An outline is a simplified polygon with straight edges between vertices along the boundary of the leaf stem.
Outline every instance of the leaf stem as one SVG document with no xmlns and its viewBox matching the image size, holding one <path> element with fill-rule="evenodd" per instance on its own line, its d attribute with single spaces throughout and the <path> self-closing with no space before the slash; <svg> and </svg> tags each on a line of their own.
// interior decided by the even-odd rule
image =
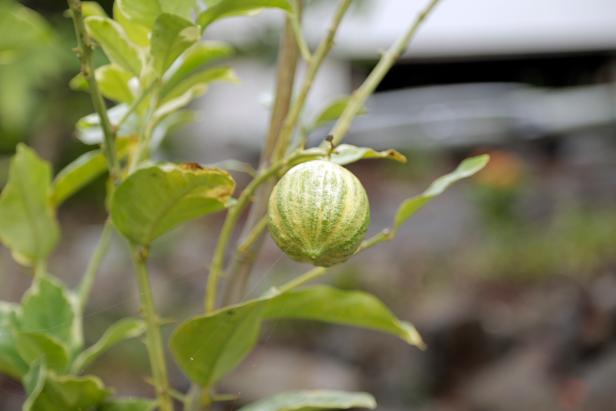
<svg viewBox="0 0 616 411">
<path fill-rule="evenodd" d="M 342 20 L 351 3 L 351 0 L 340 0 L 339 4 L 326 36 L 319 45 L 309 62 L 306 75 L 299 92 L 291 107 L 281 130 L 273 157 L 276 161 L 284 157 L 292 136 L 294 128 L 297 124 L 306 101 L 307 97 L 321 65 L 333 46 L 335 35 Z"/>
<path fill-rule="evenodd" d="M 158 399 L 159 405 L 161 411 L 173 411 L 173 404 L 171 398 L 161 333 L 160 328 L 160 322 L 156 313 L 150 281 L 150 277 L 147 266 L 148 249 L 144 247 L 135 247 L 133 250 L 133 260 L 136 270 L 139 289 L 141 300 L 141 308 L 146 324 L 146 343 L 153 377 Z"/>
<path fill-rule="evenodd" d="M 406 49 L 422 24 L 426 18 L 439 2 L 441 0 L 430 0 L 429 4 L 419 14 L 415 20 L 409 27 L 404 35 L 385 52 L 377 64 L 359 88 L 355 90 L 345 109 L 330 133 L 333 137 L 333 143 L 337 145 L 342 141 L 348 132 L 351 124 L 354 118 L 360 111 L 363 107 L 366 100 L 371 95 L 387 73 Z"/>
<path fill-rule="evenodd" d="M 99 117 L 104 139 L 102 146 L 108 165 L 110 176 L 115 184 L 119 178 L 119 165 L 116 154 L 115 143 L 115 132 L 109 118 L 103 97 L 99 90 L 95 77 L 92 59 L 92 53 L 94 46 L 86 30 L 83 17 L 81 0 L 67 0 L 71 15 L 77 40 L 77 47 L 75 50 L 80 62 L 82 74 L 87 81 L 89 86 L 89 90 L 93 106 Z"/>
<path fill-rule="evenodd" d="M 78 297 L 79 305 L 83 311 L 89 298 L 95 278 L 104 257 L 108 250 L 113 231 L 113 227 L 110 219 L 107 219 L 104 225 L 94 252 L 91 257 L 78 289 Z"/>
</svg>

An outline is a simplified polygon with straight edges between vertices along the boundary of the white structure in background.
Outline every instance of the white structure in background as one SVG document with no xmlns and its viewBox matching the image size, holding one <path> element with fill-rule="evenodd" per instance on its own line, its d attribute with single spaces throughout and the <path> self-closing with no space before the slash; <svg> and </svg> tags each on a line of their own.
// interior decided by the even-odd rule
<svg viewBox="0 0 616 411">
<path fill-rule="evenodd" d="M 357 120 L 352 132 L 354 141 L 360 143 L 374 133 L 391 138 L 381 144 L 401 146 L 405 138 L 444 143 L 449 139 L 464 143 L 468 138 L 497 137 L 510 127 L 562 128 L 614 121 L 614 87 L 596 87 L 564 91 L 560 95 L 519 85 L 486 84 L 480 85 L 448 86 L 380 93 L 368 103 L 369 114 Z M 443 0 L 422 28 L 407 54 L 415 59 L 452 58 L 472 58 L 551 53 L 616 50 L 616 0 Z M 358 0 L 343 22 L 332 56 L 320 74 L 308 103 L 307 116 L 334 99 L 350 92 L 351 84 L 348 61 L 354 59 L 373 60 L 401 34 L 428 0 Z M 231 62 L 241 79 L 240 85 L 215 85 L 203 100 L 199 120 L 195 125 L 200 154 L 215 144 L 218 158 L 221 141 L 236 148 L 256 149 L 262 140 L 269 115 L 266 102 L 270 99 L 275 72 L 273 66 L 254 60 L 243 59 Z M 266 26 L 281 25 L 281 13 L 268 11 L 259 16 L 229 19 L 212 27 L 209 35 L 238 44 L 245 43 Z M 313 47 L 323 36 L 336 1 L 318 1 L 305 15 L 306 37 Z"/>
</svg>

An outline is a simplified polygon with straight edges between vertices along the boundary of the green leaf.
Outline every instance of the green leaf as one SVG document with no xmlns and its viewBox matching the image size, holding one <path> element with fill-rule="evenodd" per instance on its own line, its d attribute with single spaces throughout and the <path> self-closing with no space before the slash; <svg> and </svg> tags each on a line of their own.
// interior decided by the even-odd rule
<svg viewBox="0 0 616 411">
<path fill-rule="evenodd" d="M 34 266 L 44 261 L 55 247 L 59 237 L 59 228 L 55 218 L 55 212 L 49 202 L 51 178 L 51 169 L 49 164 L 38 157 L 34 151 L 21 143 L 17 148 L 17 154 L 11 159 L 8 181 L 0 196 L 0 240 L 11 250 L 14 257 L 21 264 Z"/>
<path fill-rule="evenodd" d="M 207 90 L 209 84 L 215 81 L 222 81 L 237 82 L 237 77 L 231 68 L 223 66 L 202 71 L 194 74 L 181 81 L 161 95 L 162 103 L 158 110 L 159 116 L 163 113 L 168 113 L 177 109 L 185 106 L 194 99 L 204 94 Z"/>
<path fill-rule="evenodd" d="M 108 328 L 100 339 L 95 344 L 81 352 L 76 358 L 73 365 L 73 369 L 78 373 L 84 369 L 98 357 L 114 345 L 124 340 L 139 337 L 145 332 L 145 324 L 141 319 L 127 318 L 119 321 Z"/>
<path fill-rule="evenodd" d="M 161 95 L 165 95 L 180 82 L 184 80 L 201 69 L 205 66 L 217 60 L 228 57 L 233 53 L 232 48 L 226 44 L 221 42 L 207 41 L 197 43 L 184 52 L 177 62 L 173 64 L 171 68 L 167 71 L 163 77 L 163 85 L 161 91 Z"/>
<path fill-rule="evenodd" d="M 16 347 L 16 343 L 11 330 L 12 326 L 12 321 L 18 309 L 17 305 L 0 301 L 0 372 L 17 379 L 21 378 L 28 370 L 28 366 L 23 360 L 19 354 Z"/>
<path fill-rule="evenodd" d="M 243 407 L 237 411 L 290 411 L 312 409 L 336 409 L 367 408 L 372 409 L 376 408 L 376 403 L 374 399 L 370 394 L 359 392 L 350 392 L 326 390 L 304 390 L 281 393 L 256 402 Z"/>
<path fill-rule="evenodd" d="M 473 175 L 485 167 L 489 160 L 489 155 L 480 155 L 463 160 L 454 171 L 435 180 L 422 194 L 406 200 L 399 207 L 394 220 L 394 229 L 398 229 L 403 224 L 418 211 L 428 202 L 445 191 L 447 187 L 459 180 Z"/>
<path fill-rule="evenodd" d="M 405 164 L 407 160 L 404 155 L 393 149 L 389 149 L 384 151 L 377 151 L 372 148 L 366 147 L 361 147 L 345 144 L 341 144 L 334 149 L 336 150 L 332 153 L 331 160 L 337 164 L 344 165 L 352 163 L 362 159 L 373 159 L 373 158 L 394 160 Z"/>
<path fill-rule="evenodd" d="M 400 338 L 409 344 L 423 347 L 424 345 L 418 332 L 411 324 L 398 320 L 385 305 L 372 295 L 357 291 L 346 291 L 324 286 L 317 286 L 300 290 L 292 291 L 282 294 L 271 300 L 264 314 L 265 319 L 299 319 L 319 321 L 370 329 L 392 334 Z"/>
<path fill-rule="evenodd" d="M 54 338 L 69 349 L 69 353 L 76 351 L 82 344 L 81 327 L 77 309 L 72 297 L 66 289 L 59 281 L 48 275 L 41 274 L 36 277 L 28 291 L 24 295 L 21 305 L 21 310 L 18 314 L 17 319 L 18 331 L 27 332 L 37 332 L 44 333 Z"/>
<path fill-rule="evenodd" d="M 60 376 L 46 372 L 45 367 L 40 363 L 31 369 L 29 373 L 24 379 L 24 384 L 27 388 L 28 397 L 22 409 L 24 411 L 49 411 L 90 410 L 102 403 L 110 393 L 98 378 L 91 376 L 80 377 L 72 376 Z"/>
<path fill-rule="evenodd" d="M 173 334 L 170 341 L 170 347 L 179 366 L 192 381 L 204 386 L 211 385 L 237 366 L 248 354 L 256 344 L 261 326 L 262 315 L 265 308 L 264 300 L 256 300 L 238 306 L 219 311 L 213 314 L 195 318 L 180 325 Z"/>
<path fill-rule="evenodd" d="M 109 99 L 125 103 L 130 103 L 134 100 L 134 95 L 129 85 L 130 80 L 134 77 L 130 72 L 113 63 L 99 67 L 95 72 L 95 77 L 102 94 Z"/>
<path fill-rule="evenodd" d="M 118 22 L 124 29 L 129 39 L 136 45 L 142 48 L 146 48 L 149 46 L 150 42 L 149 38 L 150 32 L 149 28 L 137 22 L 130 19 L 119 6 L 120 1 L 115 1 L 113 7 L 113 12 L 114 20 Z"/>
<path fill-rule="evenodd" d="M 69 360 L 69 355 L 66 349 L 61 342 L 50 336 L 42 332 L 16 332 L 14 337 L 17 345 L 17 349 L 20 355 L 27 363 L 31 365 L 38 362 L 44 362 L 47 368 L 61 373 L 66 370 Z"/>
<path fill-rule="evenodd" d="M 227 172 L 219 169 L 209 169 L 189 164 L 179 165 L 169 165 L 149 167 L 139 170 L 128 177 L 116 190 L 112 200 L 111 211 L 112 220 L 119 231 L 134 243 L 148 245 L 156 238 L 178 225 L 198 217 L 224 209 L 235 187 L 235 182 Z"/>
<path fill-rule="evenodd" d="M 68 198 L 108 170 L 107 164 L 105 156 L 100 149 L 87 152 L 80 156 L 61 170 L 55 178 L 52 189 L 51 200 L 55 207 L 61 204 Z M 132 139 L 119 139 L 116 141 L 119 160 L 125 158 L 134 146 L 136 141 Z"/>
<path fill-rule="evenodd" d="M 154 68 L 159 75 L 163 75 L 171 65 L 183 52 L 200 39 L 201 35 L 199 27 L 195 25 L 191 22 L 181 17 L 164 13 L 157 18 L 153 28 L 151 42 L 151 52 Z"/>
<path fill-rule="evenodd" d="M 243 15 L 259 11 L 264 8 L 277 8 L 289 13 L 293 13 L 293 8 L 288 0 L 222 0 L 209 7 L 198 16 L 197 23 L 201 25 L 203 30 L 212 23 L 222 18 Z"/>
<path fill-rule="evenodd" d="M 101 144 L 103 140 L 103 133 L 100 126 L 100 120 L 97 113 L 92 113 L 81 118 L 76 125 L 77 138 L 83 143 L 88 145 Z M 122 125 L 117 132 L 118 139 L 128 137 L 132 137 L 138 132 L 140 125 L 140 119 L 133 113 Z M 125 104 L 119 104 L 108 110 L 108 114 L 110 121 L 113 125 L 117 124 L 120 120 L 128 111 L 128 106 Z"/>
<path fill-rule="evenodd" d="M 156 402 L 151 400 L 144 399 L 138 398 L 129 398 L 123 398 L 111 399 L 107 400 L 99 407 L 99 411 L 153 411 L 156 406 Z"/>
<path fill-rule="evenodd" d="M 126 33 L 120 24 L 107 17 L 95 16 L 91 16 L 84 20 L 89 33 L 103 49 L 109 60 L 137 76 L 140 75 L 142 64 L 140 53 L 138 49 L 130 41 Z"/>
<path fill-rule="evenodd" d="M 313 320 L 339 324 L 351 325 L 385 332 L 398 336 L 408 343 L 420 346 L 424 345 L 418 333 L 411 325 L 397 320 L 389 310 L 375 297 L 359 292 L 337 290 L 329 287 L 319 286 L 277 295 L 273 293 L 265 297 L 217 311 L 211 314 L 194 318 L 183 323 L 173 333 L 170 340 L 170 347 L 176 361 L 185 374 L 193 381 L 204 386 L 209 386 L 236 367 L 248 354 L 257 342 L 262 320 L 288 318 Z"/>
<path fill-rule="evenodd" d="M 98 16 L 107 17 L 106 13 L 99 3 L 92 1 L 81 1 L 82 8 L 82 12 L 84 17 L 94 16 Z"/>
<path fill-rule="evenodd" d="M 308 129 L 315 129 L 326 124 L 336 120 L 341 116 L 343 112 L 346 108 L 351 97 L 347 96 L 338 99 L 332 102 L 317 115 Z M 364 114 L 368 111 L 363 107 L 357 114 Z"/>
<path fill-rule="evenodd" d="M 196 0 L 175 0 L 171 1 L 167 0 L 117 0 L 118 7 L 127 18 L 133 21 L 148 27 L 152 27 L 157 17 L 163 13 L 167 13 L 177 15 L 190 20 L 192 12 L 196 5 Z"/>
</svg>

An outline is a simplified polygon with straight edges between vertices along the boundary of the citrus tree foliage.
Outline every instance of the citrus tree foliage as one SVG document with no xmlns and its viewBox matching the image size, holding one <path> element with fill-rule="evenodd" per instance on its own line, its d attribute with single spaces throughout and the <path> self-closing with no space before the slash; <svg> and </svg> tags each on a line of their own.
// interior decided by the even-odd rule
<svg viewBox="0 0 616 411">
<path fill-rule="evenodd" d="M 102 411 L 172 411 L 179 401 L 187 411 L 198 411 L 212 395 L 213 386 L 247 357 L 258 342 L 263 323 L 282 319 L 317 321 L 385 333 L 408 345 L 426 348 L 416 327 L 396 317 L 378 298 L 364 292 L 323 286 L 299 287 L 327 271 L 319 266 L 248 301 L 220 301 L 216 292 L 236 226 L 245 209 L 257 214 L 256 223 L 236 247 L 235 256 L 250 250 L 266 228 L 263 209 L 256 203 L 268 199 L 267 182 L 279 179 L 292 167 L 314 159 L 334 167 L 355 184 L 342 189 L 363 193 L 365 212 L 370 213 L 361 182 L 340 166 L 364 159 L 389 159 L 404 163 L 407 158 L 393 149 L 383 150 L 340 143 L 353 117 L 364 112 L 364 102 L 415 32 L 423 17 L 409 27 L 408 35 L 392 47 L 358 91 L 326 105 L 312 121 L 300 125 L 304 103 L 320 65 L 328 53 L 350 0 L 341 0 L 323 42 L 311 53 L 302 36 L 298 8 L 302 1 L 278 0 L 116 0 L 110 16 L 95 2 L 67 1 L 74 24 L 81 69 L 70 82 L 71 88 L 89 93 L 95 110 L 76 123 L 76 137 L 93 149 L 57 172 L 31 148 L 20 144 L 11 160 L 8 179 L 0 194 L 0 242 L 10 250 L 15 260 L 33 275 L 31 284 L 19 303 L 0 302 L 0 372 L 22 383 L 27 396 L 23 411 L 97 410 Z M 188 105 L 216 82 L 238 82 L 233 70 L 224 60 L 234 53 L 231 45 L 205 40 L 208 28 L 221 19 L 253 14 L 263 9 L 277 10 L 287 26 L 285 43 L 301 49 L 301 53 L 281 54 L 279 94 L 298 88 L 296 95 L 271 116 L 279 131 L 264 149 L 260 168 L 233 160 L 220 161 L 217 165 L 249 173 L 252 181 L 239 193 L 232 175 L 224 169 L 192 163 L 155 163 L 152 154 L 172 128 L 191 119 Z M 148 260 L 151 244 L 171 230 L 214 213 L 227 213 L 210 267 L 203 312 L 195 312 L 192 318 L 178 319 L 168 342 L 163 339 L 149 281 Z M 109 214 L 99 242 L 77 288 L 70 288 L 59 278 L 67 273 L 47 263 L 62 238 L 56 212 L 67 199 L 105 172 L 108 176 L 106 204 Z M 133 258 L 141 303 L 141 318 L 126 317 L 113 324 L 95 342 L 84 342 L 84 313 L 98 266 L 105 255 L 113 230 L 123 236 Z M 96 376 L 89 374 L 89 366 L 115 345 L 133 337 L 145 340 L 157 398 L 119 397 Z M 402 203 L 390 226 L 378 235 L 362 241 L 365 230 L 339 262 L 392 237 L 414 213 L 456 181 L 478 172 L 488 161 L 485 155 L 464 160 L 456 170 L 436 180 L 426 191 Z M 241 410 L 284 410 L 375 408 L 375 400 L 369 394 L 320 390 L 282 393 L 246 406 Z M 44 19 L 27 8 L 3 1 L 0 5 L 0 57 L 7 61 L 33 44 L 40 45 L 48 34 Z M 321 214 L 317 199 L 300 210 L 287 203 L 285 207 L 297 220 L 311 214 L 321 236 L 327 238 L 335 228 L 323 218 L 351 211 L 358 206 L 345 194 L 344 206 Z M 188 394 L 177 393 L 167 378 L 166 348 L 193 385 Z M 306 133 L 336 121 L 332 139 L 318 147 L 304 148 Z M 305 80 L 295 87 L 288 72 L 295 70 L 297 55 L 301 55 L 308 67 Z M 92 66 L 92 50 L 100 48 L 107 60 L 98 67 Z M 298 247 L 303 247 L 306 238 L 294 234 Z M 300 190 L 305 181 L 300 178 L 294 185 Z M 437 3 L 431 0 L 426 13 Z M 234 285 L 231 264 L 229 281 Z"/>
</svg>

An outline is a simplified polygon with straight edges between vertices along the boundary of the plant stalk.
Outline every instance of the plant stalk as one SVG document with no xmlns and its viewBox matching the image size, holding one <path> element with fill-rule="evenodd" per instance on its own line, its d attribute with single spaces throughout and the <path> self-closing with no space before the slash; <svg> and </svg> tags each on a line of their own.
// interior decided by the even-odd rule
<svg viewBox="0 0 616 411">
<path fill-rule="evenodd" d="M 88 82 L 89 90 L 93 106 L 99 117 L 101 128 L 103 132 L 104 140 L 102 144 L 102 150 L 105 155 L 108 165 L 111 180 L 117 184 L 119 177 L 119 165 L 116 153 L 115 142 L 115 132 L 109 118 L 104 100 L 99 90 L 95 77 L 94 67 L 92 61 L 92 53 L 94 46 L 92 41 L 87 33 L 83 17 L 81 0 L 67 0 L 71 15 L 77 40 L 77 47 L 75 50 L 80 61 L 81 73 Z"/>
<path fill-rule="evenodd" d="M 159 403 L 160 411 L 173 411 L 173 407 L 167 375 L 166 365 L 159 319 L 156 313 L 149 273 L 147 267 L 148 250 L 143 247 L 133 249 L 133 259 L 136 270 L 139 289 L 141 300 L 141 308 L 146 324 L 146 344 L 148 352 L 151 369 Z"/>
<path fill-rule="evenodd" d="M 310 59 L 306 75 L 299 92 L 292 105 L 281 130 L 273 157 L 275 161 L 284 158 L 289 145 L 293 131 L 297 124 L 314 81 L 321 65 L 333 46 L 335 35 L 342 20 L 351 3 L 351 0 L 340 0 L 333 19 L 326 36 L 319 45 L 317 49 Z"/>
<path fill-rule="evenodd" d="M 277 66 L 276 89 L 276 95 L 271 114 L 267 136 L 261 154 L 259 169 L 263 170 L 271 164 L 273 152 L 277 143 L 284 120 L 288 113 L 295 81 L 298 58 L 298 50 L 297 41 L 292 25 L 291 16 L 287 18 L 279 49 L 279 57 Z M 263 243 L 264 237 L 261 233 L 257 238 L 251 241 L 250 249 L 243 253 L 239 252 L 239 247 L 233 255 L 228 271 L 229 279 L 225 288 L 225 293 L 223 299 L 223 304 L 228 305 L 239 301 L 244 293 L 253 265 Z M 241 244 L 245 244 L 247 239 L 266 211 L 268 198 L 273 187 L 273 182 L 266 182 L 257 191 L 241 235 Z M 296 1 L 296 18 L 300 20 L 302 8 L 302 1 Z"/>
</svg>

